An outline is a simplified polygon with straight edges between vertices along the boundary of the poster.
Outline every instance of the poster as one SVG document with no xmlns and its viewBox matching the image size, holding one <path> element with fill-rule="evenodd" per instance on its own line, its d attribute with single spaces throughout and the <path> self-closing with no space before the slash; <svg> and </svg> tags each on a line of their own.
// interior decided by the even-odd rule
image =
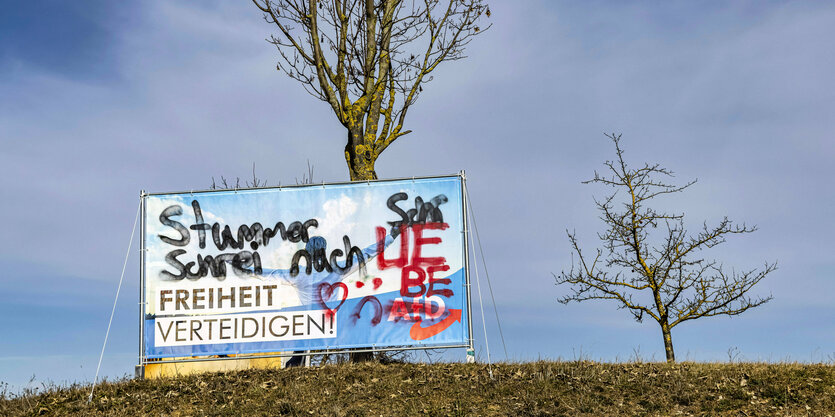
<svg viewBox="0 0 835 417">
<path fill-rule="evenodd" d="M 157 358 L 309 350 L 341 350 L 351 348 L 434 347 L 466 346 L 469 341 L 468 310 L 462 178 L 454 176 L 414 179 L 186 193 L 144 195 L 143 278 L 144 313 L 142 319 L 145 358 Z"/>
</svg>

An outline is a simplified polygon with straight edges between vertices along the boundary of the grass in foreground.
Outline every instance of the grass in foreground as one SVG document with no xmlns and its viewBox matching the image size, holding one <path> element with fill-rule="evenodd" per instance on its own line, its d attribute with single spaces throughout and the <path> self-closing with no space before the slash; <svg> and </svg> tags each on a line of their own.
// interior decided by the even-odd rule
<svg viewBox="0 0 835 417">
<path fill-rule="evenodd" d="M 631 363 L 614 364 L 581 362 L 545 362 L 493 365 L 493 380 L 484 364 L 346 364 L 303 369 L 245 371 L 150 381 L 122 381 L 98 385 L 92 403 L 88 404 L 89 386 L 54 388 L 45 393 L 0 399 L 0 415 L 103 415 L 114 416 L 153 415 L 184 416 L 215 415 L 385 416 L 548 415 L 582 416 L 587 415 L 665 416 L 672 415 L 740 416 L 835 416 L 835 367 L 828 365 L 774 364 Z"/>
</svg>

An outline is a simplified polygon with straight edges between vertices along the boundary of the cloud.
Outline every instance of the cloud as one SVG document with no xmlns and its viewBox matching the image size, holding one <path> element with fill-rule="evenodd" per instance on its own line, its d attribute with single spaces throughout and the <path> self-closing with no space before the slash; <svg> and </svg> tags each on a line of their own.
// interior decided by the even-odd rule
<svg viewBox="0 0 835 417">
<path fill-rule="evenodd" d="M 324 214 L 324 218 L 318 218 L 319 226 L 316 231 L 318 235 L 325 237 L 331 246 L 341 247 L 342 237 L 346 235 L 350 237 L 356 229 L 356 222 L 347 221 L 357 212 L 358 206 L 356 202 L 343 193 L 339 198 L 328 200 L 323 203 L 322 207 Z"/>
</svg>

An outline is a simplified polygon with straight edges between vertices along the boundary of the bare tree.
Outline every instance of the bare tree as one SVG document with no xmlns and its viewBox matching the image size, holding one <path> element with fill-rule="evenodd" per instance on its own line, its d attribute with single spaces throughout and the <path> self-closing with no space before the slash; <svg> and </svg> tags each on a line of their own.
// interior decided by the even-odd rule
<svg viewBox="0 0 835 417">
<path fill-rule="evenodd" d="M 209 189 L 214 190 L 230 190 L 242 188 L 251 188 L 266 187 L 268 184 L 267 180 L 257 177 L 256 172 L 256 164 L 253 162 L 251 179 L 246 179 L 242 182 L 240 177 L 235 178 L 234 183 L 229 179 L 221 175 L 218 183 L 213 175 Z M 313 176 L 314 170 L 308 159 L 307 164 L 308 168 L 306 174 L 305 172 L 300 180 L 297 176 L 295 180 L 296 185 L 306 185 L 314 183 Z M 283 184 L 279 181 L 278 185 L 279 187 Z"/>
<path fill-rule="evenodd" d="M 348 131 L 345 157 L 352 180 L 376 179 L 375 163 L 380 154 L 398 138 L 412 132 L 403 128 L 408 109 L 417 99 L 425 84 L 433 79 L 431 74 L 441 62 L 465 58 L 464 49 L 474 36 L 486 29 L 478 25 L 483 15 L 490 16 L 489 7 L 479 0 L 252 0 L 263 13 L 265 21 L 278 27 L 278 34 L 267 40 L 277 47 L 280 57 L 278 68 L 302 84 L 308 93 L 328 103 L 339 121 Z"/>
<path fill-rule="evenodd" d="M 211 190 L 232 189 L 245 188 L 243 187 L 252 188 L 263 187 L 267 186 L 267 181 L 256 176 L 256 165 L 253 161 L 252 170 L 252 178 L 249 180 L 244 180 L 242 185 L 240 177 L 236 177 L 234 185 L 222 175 L 220 178 L 219 184 L 212 176 L 212 183 L 210 187 Z"/>
<path fill-rule="evenodd" d="M 557 284 L 569 284 L 572 292 L 558 300 L 562 303 L 592 300 L 614 300 L 640 323 L 646 314 L 659 324 L 663 338 L 667 361 L 674 362 L 675 357 L 671 335 L 672 328 L 688 320 L 721 315 L 733 316 L 768 302 L 773 297 L 753 298 L 746 294 L 768 274 L 776 270 L 776 263 L 765 263 L 764 268 L 729 272 L 717 261 L 704 258 L 703 251 L 723 243 L 729 235 L 750 233 L 756 230 L 755 226 L 736 225 L 726 217 L 715 226 L 704 224 L 697 234 L 688 234 L 684 227 L 684 215 L 659 212 L 647 205 L 653 198 L 684 191 L 696 181 L 679 186 L 669 184 L 660 179 L 673 176 L 672 172 L 656 164 L 634 169 L 626 164 L 620 144 L 620 135 L 607 135 L 614 143 L 618 159 L 605 162 L 606 174 L 595 173 L 594 178 L 583 183 L 596 183 L 612 187 L 616 190 L 601 200 L 594 199 L 608 230 L 598 234 L 603 246 L 592 257 L 583 253 L 574 232 L 567 232 L 576 257 L 570 270 L 554 276 Z"/>
</svg>

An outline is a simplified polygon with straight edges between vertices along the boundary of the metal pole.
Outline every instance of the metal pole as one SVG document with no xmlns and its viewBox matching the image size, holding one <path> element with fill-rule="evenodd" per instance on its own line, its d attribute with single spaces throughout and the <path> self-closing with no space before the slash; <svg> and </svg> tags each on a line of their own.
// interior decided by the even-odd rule
<svg viewBox="0 0 835 417">
<path fill-rule="evenodd" d="M 443 179 L 459 177 L 463 174 L 461 173 L 457 174 L 428 176 L 422 176 L 406 177 L 356 181 L 328 182 L 324 183 L 310 184 L 283 185 L 259 187 L 250 187 L 227 189 L 188 190 L 179 191 L 157 192 L 145 193 L 145 196 L 150 196 L 174 194 L 188 194 L 192 195 L 196 193 L 204 194 L 230 192 L 253 191 L 277 189 L 275 190 L 298 188 L 304 188 L 341 185 L 354 184 L 365 182 L 369 184 L 374 183 L 382 183 L 411 180 L 438 179 Z"/>
<path fill-rule="evenodd" d="M 179 359 L 169 360 L 161 359 L 153 361 L 153 364 L 164 364 L 196 362 L 234 360 L 253 359 L 282 357 L 303 356 L 308 356 L 328 354 L 338 354 L 355 353 L 396 351 L 417 350 L 442 349 L 465 348 L 469 345 L 430 345 L 428 346 L 408 346 L 381 348 L 355 348 L 330 350 L 305 351 L 298 354 L 294 352 L 262 355 L 258 354 L 242 354 L 232 357 L 193 357 L 189 359 Z"/>
<path fill-rule="evenodd" d="M 140 195 L 141 204 L 140 237 L 140 243 L 139 288 L 139 347 L 138 364 L 135 375 L 138 379 L 144 379 L 144 367 L 145 363 L 144 350 L 144 325 L 145 303 L 145 268 L 146 242 L 145 238 L 146 234 L 146 195 L 145 190 L 141 190 Z"/>
<path fill-rule="evenodd" d="M 463 239 L 465 278 L 466 300 L 467 305 L 468 343 L 467 354 L 466 359 L 469 364 L 475 361 L 474 338 L 472 324 L 473 319 L 471 301 L 471 286 L 469 270 L 469 256 L 468 237 L 469 233 L 467 215 L 467 198 L 466 175 L 463 169 L 459 174 L 461 181 L 462 202 L 463 210 Z"/>
</svg>

